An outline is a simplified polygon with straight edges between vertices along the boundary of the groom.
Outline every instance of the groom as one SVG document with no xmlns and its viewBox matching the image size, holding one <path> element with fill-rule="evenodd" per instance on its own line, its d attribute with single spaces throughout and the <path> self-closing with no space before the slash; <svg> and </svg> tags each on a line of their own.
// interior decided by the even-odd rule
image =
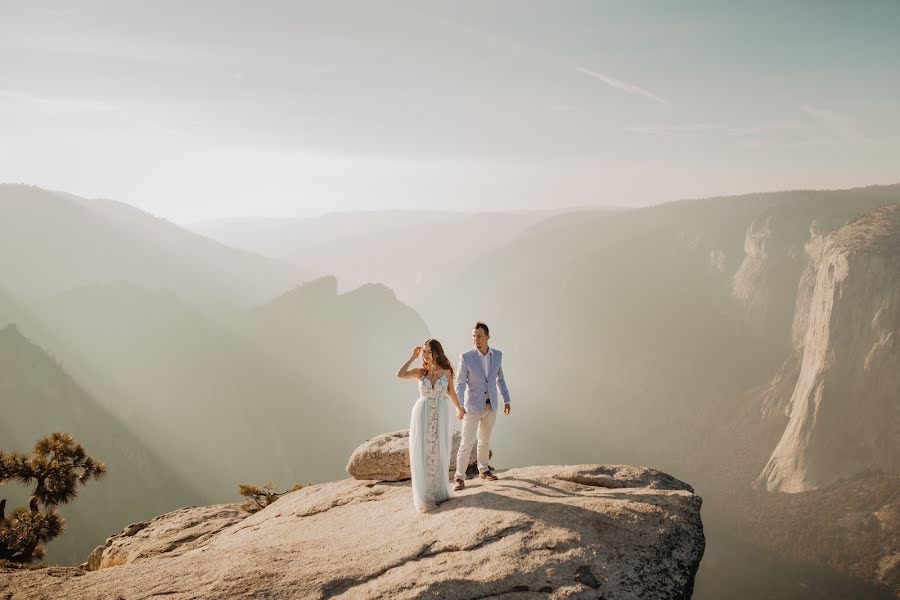
<svg viewBox="0 0 900 600">
<path fill-rule="evenodd" d="M 472 333 L 475 348 L 460 355 L 456 386 L 457 396 L 463 401 L 465 412 L 462 430 L 462 438 L 457 457 L 454 490 L 459 491 L 465 488 L 466 470 L 477 435 L 477 464 L 481 479 L 494 480 L 498 478 L 490 471 L 489 463 L 490 436 L 499 406 L 497 398 L 498 391 L 504 402 L 504 415 L 510 415 L 510 399 L 501 364 L 502 356 L 500 351 L 489 347 L 489 328 L 485 323 L 478 321 L 475 326 Z"/>
</svg>

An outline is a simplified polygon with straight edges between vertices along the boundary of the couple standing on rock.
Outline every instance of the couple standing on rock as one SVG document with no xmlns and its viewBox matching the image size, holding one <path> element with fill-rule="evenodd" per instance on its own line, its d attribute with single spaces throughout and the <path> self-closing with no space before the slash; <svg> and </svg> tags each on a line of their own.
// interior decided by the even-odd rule
<svg viewBox="0 0 900 600">
<path fill-rule="evenodd" d="M 422 346 L 414 348 L 412 356 L 397 372 L 397 377 L 417 379 L 420 395 L 412 410 L 409 437 L 410 464 L 414 505 L 420 512 L 427 512 L 452 496 L 447 476 L 450 466 L 453 430 L 452 421 L 454 408 L 458 419 L 463 421 L 461 442 L 456 458 L 455 486 L 452 491 L 459 491 L 465 488 L 466 470 L 477 438 L 477 466 L 482 480 L 497 480 L 489 467 L 490 437 L 499 407 L 498 391 L 504 402 L 504 415 L 510 415 L 510 397 L 501 366 L 502 355 L 500 351 L 489 347 L 489 327 L 480 320 L 471 331 L 475 348 L 460 355 L 458 374 L 454 371 L 439 341 L 434 339 L 426 340 Z M 422 367 L 410 369 L 410 364 L 421 355 Z"/>
</svg>

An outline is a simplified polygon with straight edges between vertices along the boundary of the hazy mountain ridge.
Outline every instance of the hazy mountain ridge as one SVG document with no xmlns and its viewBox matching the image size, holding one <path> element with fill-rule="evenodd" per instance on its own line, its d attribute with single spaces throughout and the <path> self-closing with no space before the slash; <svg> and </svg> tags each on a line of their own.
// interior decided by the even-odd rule
<svg viewBox="0 0 900 600">
<path fill-rule="evenodd" d="M 787 363 L 798 347 L 798 330 L 812 299 L 817 240 L 868 210 L 900 201 L 900 185 L 825 192 L 801 191 L 682 201 L 617 213 L 588 212 L 544 218 L 508 240 L 455 265 L 466 277 L 451 278 L 443 271 L 427 272 L 418 283 L 422 297 L 414 305 L 425 321 L 382 286 L 370 286 L 342 295 L 334 277 L 310 282 L 270 302 L 211 325 L 231 332 L 201 347 L 240 347 L 273 374 L 254 381 L 281 382 L 285 405 L 302 404 L 300 413 L 279 413 L 283 421 L 304 424 L 299 431 L 279 427 L 265 439 L 282 438 L 332 426 L 331 435 L 359 419 L 371 421 L 352 434 L 357 439 L 404 424 L 415 393 L 411 386 L 392 381 L 376 393 L 368 384 L 384 382 L 428 331 L 443 341 L 452 359 L 467 346 L 473 320 L 480 318 L 491 323 L 493 344 L 506 352 L 504 368 L 515 401 L 512 421 L 500 421 L 494 435 L 498 464 L 578 463 L 600 457 L 606 462 L 652 465 L 693 482 L 706 500 L 704 516 L 773 556 L 781 570 L 799 560 L 891 587 L 894 572 L 888 563 L 896 553 L 891 519 L 854 537 L 853 548 L 869 544 L 879 551 L 851 557 L 833 542 L 847 530 L 834 524 L 879 512 L 851 493 L 846 480 L 782 501 L 750 488 L 787 426 L 783 394 L 792 392 L 800 363 Z M 717 546 L 721 531 L 712 531 L 695 598 L 718 597 L 745 565 L 727 574 L 720 569 L 727 556 Z M 295 441 L 296 449 L 277 455 L 281 465 L 314 455 L 314 470 L 330 480 L 328 461 L 348 444 L 335 441 L 329 450 Z M 290 394 L 300 373 L 318 364 L 334 366 L 307 404 Z M 799 598 L 815 598 L 813 589 L 799 589 L 790 570 L 771 578 L 772 590 Z M 861 479 L 889 505 L 897 476 L 875 473 Z M 210 361 L 203 373 L 229 373 L 223 386 L 233 388 L 234 361 Z M 764 536 L 763 506 L 785 536 Z M 174 326 L 157 335 L 156 348 L 167 338 L 178 340 L 184 327 Z M 190 375 L 196 359 L 160 369 Z M 409 237 L 407 263 L 418 261 L 419 238 Z M 138 332 L 141 319 L 152 321 L 152 311 L 128 326 Z M 375 258 L 365 252 L 356 258 L 362 266 Z M 815 503 L 822 502 L 826 521 L 819 521 Z M 152 365 L 160 362 L 149 350 L 143 359 Z M 122 352 L 122 340 L 103 353 Z M 792 521 L 804 535 L 791 538 Z M 381 310 L 394 316 L 380 323 Z M 795 516 L 810 515 L 802 524 Z"/>
<path fill-rule="evenodd" d="M 40 320 L 67 343 L 59 355 L 96 388 L 98 397 L 115 399 L 115 411 L 130 423 L 140 423 L 146 441 L 168 439 L 162 450 L 170 460 L 179 460 L 186 471 L 196 473 L 196 482 L 219 498 L 233 493 L 238 479 L 258 478 L 286 482 L 305 481 L 341 471 L 341 461 L 324 459 L 315 466 L 296 463 L 296 458 L 332 449 L 342 454 L 363 432 L 353 427 L 325 438 L 317 435 L 317 421 L 339 420 L 347 395 L 357 393 L 338 379 L 343 363 L 360 371 L 359 376 L 370 378 L 378 373 L 365 355 L 345 351 L 343 340 L 370 339 L 366 327 L 378 327 L 393 310 L 394 297 L 381 294 L 365 305 L 364 317 L 327 294 L 313 301 L 303 310 L 284 310 L 270 315 L 269 329 L 237 313 L 228 322 L 208 319 L 169 292 L 143 289 L 126 284 L 99 284 L 74 290 L 35 304 L 40 308 Z M 382 338 L 392 351 L 391 364 L 408 352 L 408 346 L 428 334 L 415 312 L 400 307 L 392 323 L 397 337 Z M 328 332 L 326 322 L 334 325 L 352 322 L 357 329 Z M 402 336 L 405 322 L 419 330 Z M 311 411 L 318 416 L 313 422 L 303 416 Z M 332 360 L 304 361 L 310 355 Z M 289 332 L 293 348 L 281 336 Z M 326 330 L 310 328 L 318 322 Z M 291 355 L 297 347 L 305 353 Z M 220 464 L 214 471 L 205 466 Z M 374 426 L 363 421 L 359 427 Z M 373 382 L 376 390 L 385 386 Z"/>
<path fill-rule="evenodd" d="M 315 248 L 328 246 L 361 238 L 382 235 L 388 237 L 416 231 L 451 231 L 454 225 L 481 220 L 493 224 L 506 221 L 511 229 L 520 230 L 523 225 L 536 223 L 558 214 L 577 211 L 582 209 L 561 209 L 563 210 L 488 212 L 480 213 L 424 210 L 394 210 L 327 213 L 317 217 L 295 218 L 236 218 L 200 221 L 187 225 L 189 229 L 233 247 L 239 248 L 277 258 L 303 258 L 304 254 Z"/>
<path fill-rule="evenodd" d="M 315 269 L 320 275 L 337 275 L 341 289 L 351 289 L 369 283 L 385 283 L 402 299 L 416 304 L 431 279 L 439 276 L 449 282 L 467 277 L 463 268 L 474 258 L 490 254 L 537 224 L 556 216 L 573 213 L 618 212 L 620 209 L 566 209 L 568 210 L 471 213 L 432 211 L 382 211 L 329 214 L 309 219 L 240 219 L 197 223 L 190 226 L 196 231 L 227 244 L 282 259 L 298 261 Z"/>
<path fill-rule="evenodd" d="M 162 461 L 154 450 L 141 443 L 133 433 L 103 408 L 72 379 L 53 358 L 22 335 L 14 325 L 0 326 L 0 397 L 3 413 L 0 429 L 4 450 L 28 453 L 38 439 L 55 431 L 69 431 L 86 449 L 88 454 L 106 463 L 109 469 L 105 479 L 80 490 L 74 502 L 59 509 L 67 521 L 65 533 L 49 546 L 52 560 L 76 563 L 96 544 L 99 532 L 119 528 L 124 524 L 157 512 L 170 510 L 184 504 L 204 501 L 205 497 L 190 488 L 169 464 Z M 7 485 L 0 492 L 0 496 L 9 499 L 7 510 L 27 502 L 28 486 Z"/>
<path fill-rule="evenodd" d="M 336 277 L 325 277 L 303 284 L 244 314 L 235 323 L 235 327 L 246 340 L 291 371 L 317 373 L 322 392 L 310 400 L 310 406 L 316 413 L 316 421 L 335 426 L 331 438 L 342 440 L 344 451 L 349 452 L 359 438 L 408 423 L 410 408 L 416 396 L 414 386 L 392 377 L 398 366 L 408 357 L 412 347 L 429 337 L 429 328 L 415 310 L 398 300 L 392 290 L 380 284 L 369 284 L 348 292 L 339 293 Z M 331 476 L 335 473 L 342 451 L 328 458 Z"/>
<path fill-rule="evenodd" d="M 251 328 L 253 310 L 222 310 L 243 303 L 246 299 L 216 297 L 216 308 L 207 314 L 170 289 L 150 289 L 121 279 L 80 285 L 46 297 L 0 292 L 0 323 L 16 323 L 19 329 L 54 354 L 108 413 L 135 432 L 136 439 L 166 460 L 193 492 L 187 497 L 172 495 L 183 503 L 207 503 L 235 498 L 238 483 L 274 481 L 281 485 L 332 478 L 343 471 L 343 457 L 361 438 L 383 428 L 403 426 L 408 405 L 396 391 L 403 385 L 390 375 L 412 346 L 427 337 L 427 328 L 413 310 L 400 304 L 388 289 L 372 285 L 339 297 L 324 295 L 303 307 L 284 307 L 269 314 L 269 332 L 291 331 L 291 343 L 317 358 L 331 357 L 313 364 L 284 356 L 289 347 Z M 80 552 L 109 533 L 110 522 L 79 533 Z M 356 411 L 362 381 L 373 398 L 399 397 L 387 410 L 377 402 L 369 402 Z M 49 545 L 50 560 L 80 562 L 84 556 L 73 556 L 68 544 Z M 88 513 L 102 510 L 88 493 L 74 508 Z M 373 361 L 365 347 L 378 339 L 381 350 Z M 25 236 L 34 221 L 4 224 L 9 228 L 18 227 Z M 132 281 L 154 278 L 138 271 L 148 265 L 137 264 Z M 53 426 L 64 430 L 78 421 L 63 419 Z M 82 211 L 80 205 L 63 205 L 67 210 Z M 151 516 L 129 512 L 127 519 Z M 79 238 L 77 244 L 90 245 L 90 240 Z M 359 353 L 348 349 L 359 343 Z M 321 335 L 312 336 L 312 324 Z"/>
<path fill-rule="evenodd" d="M 89 200 L 68 194 L 22 185 L 0 184 L 0 276 L 6 288 L 29 295 L 46 295 L 98 282 L 126 281 L 144 287 L 168 289 L 208 311 L 217 311 L 253 303 L 308 278 L 309 272 L 302 267 L 230 248 L 181 228 L 123 203 L 103 200 Z"/>
</svg>

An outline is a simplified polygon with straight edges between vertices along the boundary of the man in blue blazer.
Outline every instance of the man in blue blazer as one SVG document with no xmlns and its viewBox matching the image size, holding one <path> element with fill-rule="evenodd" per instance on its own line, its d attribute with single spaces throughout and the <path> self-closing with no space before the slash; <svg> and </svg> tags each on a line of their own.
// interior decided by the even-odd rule
<svg viewBox="0 0 900 600">
<path fill-rule="evenodd" d="M 456 377 L 456 391 L 459 398 L 463 400 L 464 414 L 461 443 L 457 455 L 454 491 L 464 490 L 467 466 L 477 437 L 477 464 L 481 479 L 492 480 L 498 479 L 489 469 L 490 436 L 499 407 L 498 392 L 504 403 L 504 415 L 509 415 L 511 409 L 509 392 L 505 380 L 502 367 L 502 353 L 498 350 L 489 347 L 489 327 L 484 323 L 479 321 L 475 326 L 472 333 L 475 348 L 461 355 Z"/>
</svg>

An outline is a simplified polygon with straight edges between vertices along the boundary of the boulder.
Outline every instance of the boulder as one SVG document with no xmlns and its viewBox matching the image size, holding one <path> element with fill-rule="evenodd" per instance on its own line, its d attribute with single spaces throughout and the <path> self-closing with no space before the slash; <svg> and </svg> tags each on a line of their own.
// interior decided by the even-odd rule
<svg viewBox="0 0 900 600">
<path fill-rule="evenodd" d="M 361 480 L 399 481 L 410 479 L 409 442 L 409 430 L 402 430 L 380 435 L 361 444 L 352 454 L 345 470 L 354 478 Z M 450 470 L 455 472 L 455 459 L 461 440 L 460 432 L 454 431 Z M 476 452 L 474 448 L 470 457 L 467 475 L 477 474 Z M 490 457 L 494 456 L 491 450 Z"/>
</svg>

